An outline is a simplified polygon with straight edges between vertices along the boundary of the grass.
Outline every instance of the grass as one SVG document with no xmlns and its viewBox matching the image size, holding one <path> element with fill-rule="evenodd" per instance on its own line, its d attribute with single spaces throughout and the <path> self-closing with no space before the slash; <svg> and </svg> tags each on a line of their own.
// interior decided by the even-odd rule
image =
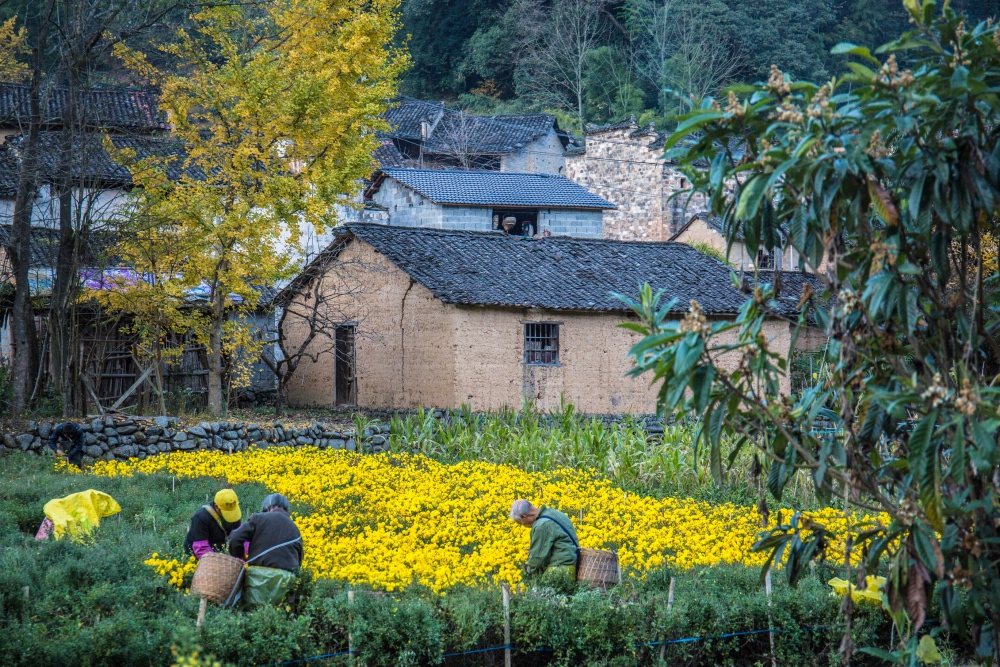
<svg viewBox="0 0 1000 667">
<path fill-rule="evenodd" d="M 756 478 L 751 474 L 753 453 L 745 448 L 728 472 L 722 489 L 716 486 L 709 472 L 707 451 L 703 450 L 695 458 L 693 445 L 699 424 L 689 421 L 666 425 L 662 437 L 648 438 L 643 423 L 629 419 L 610 424 L 575 413 L 570 405 L 561 410 L 548 414 L 527 410 L 488 414 L 457 410 L 446 420 L 436 419 L 430 410 L 393 418 L 390 445 L 394 451 L 415 451 L 442 461 L 477 460 L 510 465 L 529 471 L 542 471 L 560 467 L 594 469 L 627 490 L 662 496 L 686 496 L 713 502 L 757 503 L 766 477 L 766 469 Z M 811 509 L 817 503 L 806 478 L 796 478 L 782 506 Z"/>
</svg>

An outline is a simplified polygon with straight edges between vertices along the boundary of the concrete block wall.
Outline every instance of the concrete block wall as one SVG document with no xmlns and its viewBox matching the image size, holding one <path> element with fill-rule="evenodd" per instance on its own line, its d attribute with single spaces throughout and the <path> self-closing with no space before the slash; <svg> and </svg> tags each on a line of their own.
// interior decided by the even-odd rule
<svg viewBox="0 0 1000 667">
<path fill-rule="evenodd" d="M 541 209 L 539 213 L 539 232 L 543 233 L 547 231 L 554 235 L 561 235 L 582 238 L 603 238 L 603 211 L 564 209 Z"/>
<path fill-rule="evenodd" d="M 441 229 L 447 229 L 469 231 L 492 231 L 492 208 L 475 207 L 443 206 L 441 216 Z"/>
<path fill-rule="evenodd" d="M 442 207 L 412 190 L 401 185 L 397 181 L 387 178 L 373 198 L 376 203 L 388 209 L 389 224 L 399 226 L 423 227 L 439 229 L 443 228 L 442 214 Z"/>
</svg>

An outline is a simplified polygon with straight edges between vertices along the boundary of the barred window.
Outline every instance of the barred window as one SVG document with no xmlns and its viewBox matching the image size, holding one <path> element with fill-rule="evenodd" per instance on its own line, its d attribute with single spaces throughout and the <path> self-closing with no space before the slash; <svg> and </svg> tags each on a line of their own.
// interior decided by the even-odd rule
<svg viewBox="0 0 1000 667">
<path fill-rule="evenodd" d="M 756 267 L 758 269 L 774 269 L 774 255 L 762 249 L 760 249 L 757 256 Z"/>
<path fill-rule="evenodd" d="M 524 323 L 524 363 L 531 365 L 559 365 L 559 340 L 558 331 L 559 325 L 555 323 Z"/>
</svg>

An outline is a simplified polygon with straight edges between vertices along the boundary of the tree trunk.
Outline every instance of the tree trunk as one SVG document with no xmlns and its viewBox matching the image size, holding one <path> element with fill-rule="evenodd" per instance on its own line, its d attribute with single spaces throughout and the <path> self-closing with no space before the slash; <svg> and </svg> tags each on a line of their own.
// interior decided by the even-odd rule
<svg viewBox="0 0 1000 667">
<path fill-rule="evenodd" d="M 37 337 L 34 324 L 34 315 L 30 292 L 29 269 L 31 258 L 31 224 L 37 180 L 40 132 L 43 119 L 41 105 L 42 66 L 48 35 L 49 23 L 54 7 L 54 0 L 48 0 L 33 53 L 33 66 L 29 90 L 29 118 L 27 138 L 23 145 L 12 223 L 11 246 L 7 249 L 14 275 L 15 291 L 12 316 L 13 352 L 12 374 L 13 380 L 13 409 L 16 414 L 22 413 L 28 406 L 37 360 Z"/>
<path fill-rule="evenodd" d="M 72 338 L 69 313 L 70 295 L 76 261 L 72 192 L 73 125 L 75 88 L 70 87 L 60 145 L 59 172 L 57 178 L 59 218 L 59 241 L 55 274 L 50 305 L 51 344 L 50 349 L 53 387 L 63 399 L 63 417 L 68 417 L 73 411 L 69 345 Z"/>
<path fill-rule="evenodd" d="M 214 416 L 220 416 L 223 411 L 223 361 L 222 348 L 223 330 L 225 319 L 225 296 L 216 284 L 213 290 L 211 301 L 211 321 L 209 338 L 208 363 L 208 410 Z"/>
<path fill-rule="evenodd" d="M 275 404 L 275 413 L 276 417 L 284 417 L 284 407 L 286 399 L 286 380 L 283 378 L 279 378 L 276 391 Z"/>
</svg>

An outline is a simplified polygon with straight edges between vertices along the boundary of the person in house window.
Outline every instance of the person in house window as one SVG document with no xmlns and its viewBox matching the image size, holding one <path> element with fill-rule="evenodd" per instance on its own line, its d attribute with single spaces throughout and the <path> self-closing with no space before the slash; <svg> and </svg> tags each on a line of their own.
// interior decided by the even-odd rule
<svg viewBox="0 0 1000 667">
<path fill-rule="evenodd" d="M 553 583 L 558 580 L 572 582 L 576 580 L 576 569 L 578 558 L 579 544 L 575 529 L 567 515 L 555 509 L 543 507 L 535 507 L 528 500 L 518 499 L 512 505 L 509 516 L 515 522 L 530 529 L 530 543 L 526 570 L 530 578 Z"/>
<path fill-rule="evenodd" d="M 236 492 L 231 489 L 221 489 L 215 496 L 213 501 L 199 509 L 192 518 L 184 544 L 185 552 L 192 554 L 199 560 L 206 554 L 213 551 L 224 552 L 230 534 L 241 526 L 241 511 Z"/>
<path fill-rule="evenodd" d="M 68 462 L 78 467 L 80 466 L 85 449 L 85 440 L 84 433 L 81 427 L 76 424 L 67 422 L 57 425 L 51 432 L 49 437 L 48 446 L 55 451 L 56 455 L 61 456 L 65 456 Z M 70 441 L 71 446 L 65 454 L 59 445 L 62 438 Z"/>
</svg>

